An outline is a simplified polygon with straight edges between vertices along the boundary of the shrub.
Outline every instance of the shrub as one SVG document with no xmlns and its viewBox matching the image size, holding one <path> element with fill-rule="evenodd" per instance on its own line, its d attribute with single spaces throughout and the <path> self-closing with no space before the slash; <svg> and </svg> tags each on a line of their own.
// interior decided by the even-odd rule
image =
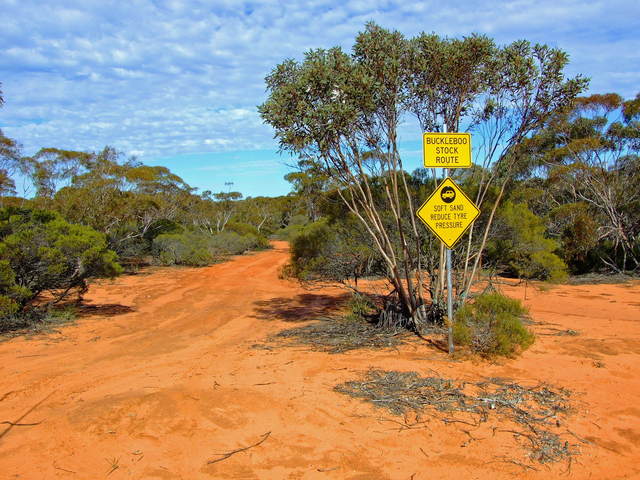
<svg viewBox="0 0 640 480">
<path fill-rule="evenodd" d="M 326 218 L 305 226 L 291 242 L 291 269 L 294 276 L 303 281 L 310 281 L 319 280 L 323 281 L 354 282 L 356 286 L 360 278 L 381 274 L 385 272 L 380 256 L 371 247 L 368 243 L 368 239 L 359 229 L 350 217 L 337 222 L 330 223 Z"/>
<path fill-rule="evenodd" d="M 69 308 L 61 309 L 55 309 L 32 309 L 24 311 L 4 317 L 0 317 L 0 334 L 4 335 L 17 330 L 19 334 L 26 333 L 34 333 L 45 332 L 63 324 L 73 321 L 76 317 L 74 310 Z"/>
<path fill-rule="evenodd" d="M 47 292 L 53 296 L 54 301 L 60 301 L 72 291 L 84 292 L 88 278 L 101 276 L 112 277 L 121 273 L 122 267 L 116 262 L 117 254 L 107 248 L 107 242 L 104 235 L 86 226 L 70 224 L 54 213 L 45 211 L 8 209 L 0 209 L 0 305 L 0 316 L 8 316 L 18 313 L 40 293 Z"/>
<path fill-rule="evenodd" d="M 556 282 L 564 281 L 567 277 L 567 267 L 561 258 L 554 253 L 559 248 L 559 243 L 554 240 L 545 237 L 545 227 L 543 219 L 537 216 L 523 203 L 506 202 L 500 211 L 495 233 L 487 246 L 487 257 L 495 262 L 506 267 L 508 273 L 515 275 L 521 278 L 538 279 Z"/>
<path fill-rule="evenodd" d="M 288 222 L 287 226 L 275 231 L 271 236 L 271 237 L 279 240 L 292 241 L 303 231 L 304 227 L 308 225 L 309 221 L 307 217 L 303 215 L 294 215 Z"/>
<path fill-rule="evenodd" d="M 249 234 L 251 234 L 257 237 L 261 236 L 260 231 L 254 226 L 246 223 L 234 222 L 228 222 L 225 227 L 224 231 L 230 232 L 234 232 L 238 234 L 243 236 Z"/>
<path fill-rule="evenodd" d="M 285 227 L 274 232 L 271 237 L 277 240 L 292 241 L 303 231 L 304 225 L 293 224 L 295 225 L 289 225 Z"/>
<path fill-rule="evenodd" d="M 465 305 L 457 311 L 453 326 L 454 343 L 461 345 L 467 345 L 473 351 L 486 356 L 495 355 L 512 356 L 520 350 L 528 348 L 534 342 L 534 335 L 523 324 L 522 319 L 528 312 L 519 300 L 512 299 L 496 292 L 483 294 L 477 297 L 474 302 Z"/>
<path fill-rule="evenodd" d="M 157 262 L 163 265 L 175 265 L 204 266 L 214 263 L 224 256 L 241 254 L 252 249 L 268 248 L 268 240 L 261 236 L 256 236 L 252 234 L 240 235 L 234 232 L 223 232 L 213 235 L 207 233 L 190 231 L 182 233 L 170 234 L 163 234 L 156 237 L 153 241 L 152 253 Z"/>
<path fill-rule="evenodd" d="M 348 312 L 345 318 L 348 320 L 361 320 L 372 314 L 375 310 L 375 305 L 371 299 L 365 295 L 360 293 L 354 293 L 347 304 Z"/>
<path fill-rule="evenodd" d="M 153 240 L 152 249 L 152 254 L 157 261 L 163 265 L 177 265 L 204 266 L 215 262 L 216 256 L 209 248 L 210 235 L 197 232 L 160 234 Z"/>
<path fill-rule="evenodd" d="M 220 255 L 234 255 L 241 254 L 249 250 L 254 250 L 269 248 L 269 243 L 267 238 L 260 235 L 249 233 L 243 235 L 233 232 L 224 231 L 213 236 L 211 245 Z"/>
</svg>

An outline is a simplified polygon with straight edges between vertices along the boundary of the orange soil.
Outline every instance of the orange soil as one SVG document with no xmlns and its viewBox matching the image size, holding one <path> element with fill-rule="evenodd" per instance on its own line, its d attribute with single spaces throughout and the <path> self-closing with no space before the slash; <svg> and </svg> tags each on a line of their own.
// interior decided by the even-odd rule
<svg viewBox="0 0 640 480">
<path fill-rule="evenodd" d="M 496 362 L 450 360 L 444 353 L 416 342 L 388 351 L 356 351 L 336 356 L 291 346 L 269 350 L 251 348 L 271 334 L 333 308 L 343 292 L 336 289 L 305 291 L 294 282 L 278 279 L 278 269 L 287 259 L 286 243 L 278 243 L 273 251 L 238 257 L 229 262 L 201 269 L 161 269 L 94 284 L 87 296 L 88 307 L 77 324 L 62 328 L 59 333 L 30 339 L 18 338 L 0 343 L 0 427 L 0 479 L 186 479 L 476 479 L 525 478 L 546 479 L 562 477 L 568 465 L 536 466 L 538 472 L 495 460 L 503 455 L 525 463 L 525 452 L 509 433 L 491 433 L 495 420 L 472 434 L 479 439 L 472 442 L 461 424 L 447 424 L 431 416 L 427 428 L 398 430 L 390 415 L 359 400 L 332 391 L 334 385 L 358 377 L 370 367 L 404 370 L 470 380 L 486 377 L 506 377 L 525 384 L 546 382 L 572 390 L 577 411 L 568 421 L 569 430 L 588 440 L 566 474 L 573 479 L 640 478 L 640 285 L 561 286 L 545 291 L 529 286 L 526 300 L 536 321 L 537 343 L 519 359 Z M 254 444 L 267 432 L 271 434 L 262 444 L 217 463 L 206 464 L 218 454 Z M 579 336 L 548 336 L 552 328 L 578 330 Z M 507 294 L 523 299 L 523 287 L 506 287 Z M 10 426 L 7 421 L 32 425 Z"/>
</svg>

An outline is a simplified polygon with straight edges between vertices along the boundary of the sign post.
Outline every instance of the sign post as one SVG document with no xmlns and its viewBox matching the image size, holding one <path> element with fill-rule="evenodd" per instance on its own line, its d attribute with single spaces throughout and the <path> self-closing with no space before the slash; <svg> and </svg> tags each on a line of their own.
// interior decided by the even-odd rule
<svg viewBox="0 0 640 480">
<path fill-rule="evenodd" d="M 471 168 L 471 136 L 467 133 L 447 133 L 447 127 L 443 124 L 443 133 L 424 133 L 423 138 L 424 168 L 445 168 L 445 178 L 431 195 L 417 211 L 417 215 L 430 230 L 442 241 L 446 248 L 447 302 L 448 330 L 448 349 L 450 354 L 454 352 L 453 335 L 452 258 L 452 248 L 475 220 L 480 212 L 478 208 L 449 176 L 449 168 Z"/>
</svg>

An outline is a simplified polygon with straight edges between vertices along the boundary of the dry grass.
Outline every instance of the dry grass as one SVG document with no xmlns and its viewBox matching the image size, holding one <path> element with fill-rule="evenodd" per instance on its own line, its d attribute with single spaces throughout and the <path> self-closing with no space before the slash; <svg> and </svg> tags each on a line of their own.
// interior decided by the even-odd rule
<svg viewBox="0 0 640 480">
<path fill-rule="evenodd" d="M 377 407 L 385 409 L 395 415 L 405 415 L 409 412 L 430 413 L 447 423 L 461 423 L 477 427 L 492 419 L 515 428 L 493 427 L 494 436 L 497 432 L 510 433 L 527 449 L 531 462 L 548 463 L 571 459 L 578 451 L 578 444 L 571 444 L 569 440 L 584 442 L 562 426 L 570 410 L 569 399 L 570 393 L 564 389 L 556 389 L 544 384 L 528 387 L 499 378 L 491 378 L 478 383 L 462 382 L 437 376 L 421 377 L 415 372 L 370 370 L 362 380 L 346 382 L 335 387 L 338 392 L 370 402 Z"/>
<path fill-rule="evenodd" d="M 363 320 L 336 318 L 327 318 L 310 324 L 282 331 L 269 338 L 273 341 L 285 341 L 290 345 L 300 345 L 309 346 L 312 350 L 326 352 L 334 354 L 360 349 L 368 349 L 393 348 L 416 337 L 412 334 L 403 330 L 395 331 L 379 329 Z"/>
<path fill-rule="evenodd" d="M 571 276 L 567 282 L 570 285 L 583 285 L 606 284 L 626 284 L 632 281 L 640 278 L 638 275 L 631 275 L 620 273 L 603 274 L 597 273 L 587 273 L 587 274 Z"/>
</svg>

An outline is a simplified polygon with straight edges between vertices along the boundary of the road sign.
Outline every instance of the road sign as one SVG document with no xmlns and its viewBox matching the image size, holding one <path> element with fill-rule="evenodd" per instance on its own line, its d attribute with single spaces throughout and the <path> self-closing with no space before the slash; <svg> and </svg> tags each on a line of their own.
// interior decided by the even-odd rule
<svg viewBox="0 0 640 480">
<path fill-rule="evenodd" d="M 425 168 L 468 168 L 472 166 L 471 143 L 471 135 L 468 133 L 423 133 L 423 159 Z"/>
<path fill-rule="evenodd" d="M 479 210 L 460 188 L 451 178 L 447 177 L 417 211 L 417 215 L 430 230 L 451 250 L 464 233 L 480 214 Z"/>
</svg>

